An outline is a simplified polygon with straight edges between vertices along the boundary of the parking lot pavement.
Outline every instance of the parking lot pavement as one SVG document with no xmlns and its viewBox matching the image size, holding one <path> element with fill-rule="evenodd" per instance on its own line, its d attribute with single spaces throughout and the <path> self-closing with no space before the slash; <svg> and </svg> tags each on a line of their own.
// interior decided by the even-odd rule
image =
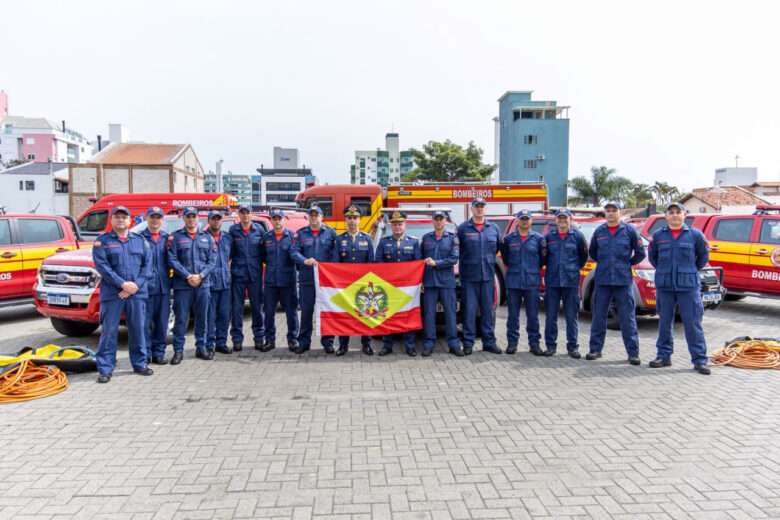
<svg viewBox="0 0 780 520">
<path fill-rule="evenodd" d="M 649 370 L 645 363 L 653 358 L 656 320 L 639 319 L 643 367 L 627 366 L 618 333 L 610 330 L 604 358 L 593 363 L 564 357 L 536 358 L 525 352 L 510 357 L 477 352 L 464 359 L 446 355 L 441 342 L 433 358 L 409 358 L 399 353 L 385 358 L 362 356 L 355 338 L 349 355 L 339 359 L 316 350 L 300 358 L 281 348 L 266 355 L 251 350 L 207 362 L 194 359 L 191 336 L 183 365 L 159 367 L 148 379 L 131 374 L 125 348 L 120 353 L 120 369 L 109 385 L 96 385 L 94 374 L 71 377 L 71 388 L 58 396 L 0 408 L 0 518 L 401 518 L 510 518 L 741 519 L 780 518 L 780 451 L 778 447 L 780 371 L 746 371 L 719 367 L 709 378 L 691 372 L 680 324 L 674 329 L 677 348 L 672 369 Z M 711 350 L 737 335 L 779 335 L 780 302 L 750 299 L 705 313 L 705 329 Z M 28 344 L 97 344 L 97 334 L 80 341 L 64 340 L 30 310 L 0 310 L 0 351 L 8 353 Z M 505 338 L 505 308 L 501 308 L 497 325 L 498 338 Z M 590 318 L 583 315 L 580 344 L 586 346 Z M 283 315 L 276 315 L 283 332 Z"/>
</svg>

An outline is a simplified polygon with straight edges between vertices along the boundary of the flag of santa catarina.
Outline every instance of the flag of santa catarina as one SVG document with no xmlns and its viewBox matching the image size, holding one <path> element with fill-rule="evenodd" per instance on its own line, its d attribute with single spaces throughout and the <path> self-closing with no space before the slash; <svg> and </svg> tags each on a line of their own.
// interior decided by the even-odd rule
<svg viewBox="0 0 780 520">
<path fill-rule="evenodd" d="M 424 268 L 424 261 L 351 264 L 345 263 L 319 263 L 315 270 L 316 302 L 316 331 L 318 335 L 369 336 L 391 334 L 422 329 L 420 294 Z"/>
</svg>

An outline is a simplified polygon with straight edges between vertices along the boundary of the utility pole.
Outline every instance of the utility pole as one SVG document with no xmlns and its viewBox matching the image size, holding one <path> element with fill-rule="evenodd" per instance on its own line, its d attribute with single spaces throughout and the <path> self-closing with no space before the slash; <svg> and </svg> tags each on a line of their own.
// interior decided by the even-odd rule
<svg viewBox="0 0 780 520">
<path fill-rule="evenodd" d="M 736 168 L 740 167 L 738 166 L 738 162 L 740 158 L 740 156 L 739 155 L 735 155 L 735 166 Z"/>
</svg>

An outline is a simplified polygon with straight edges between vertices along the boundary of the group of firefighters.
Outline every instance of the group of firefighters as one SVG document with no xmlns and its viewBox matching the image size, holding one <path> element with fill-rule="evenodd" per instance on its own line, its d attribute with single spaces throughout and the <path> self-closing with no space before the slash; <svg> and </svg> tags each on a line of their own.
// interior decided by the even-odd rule
<svg viewBox="0 0 780 520">
<path fill-rule="evenodd" d="M 432 355 L 437 337 L 436 312 L 442 306 L 448 350 L 456 356 L 469 356 L 474 348 L 478 315 L 483 351 L 502 354 L 495 337 L 494 284 L 497 252 L 506 266 L 507 315 L 507 355 L 518 352 L 520 308 L 525 305 L 527 341 L 532 355 L 554 356 L 557 346 L 557 316 L 562 304 L 566 325 L 567 355 L 579 360 L 578 329 L 580 271 L 590 257 L 596 264 L 593 312 L 587 361 L 601 358 L 610 306 L 616 310 L 630 365 L 640 365 L 631 268 L 646 257 L 645 247 L 634 227 L 621 222 L 619 205 L 610 201 L 604 206 L 606 221 L 594 231 L 589 247 L 583 234 L 573 226 L 569 209 L 558 210 L 555 224 L 545 236 L 532 230 L 532 215 L 524 209 L 517 214 L 517 228 L 502 239 L 498 226 L 486 220 L 484 199 L 476 198 L 471 202 L 471 218 L 458 226 L 456 234 L 447 230 L 447 213 L 434 211 L 432 229 L 420 239 L 405 234 L 406 214 L 396 210 L 390 217 L 391 234 L 380 239 L 375 249 L 371 236 L 359 230 L 360 210 L 353 205 L 345 210 L 346 231 L 340 235 L 322 223 L 323 212 L 317 205 L 308 209 L 309 224 L 294 234 L 283 227 L 283 211 L 271 210 L 272 229 L 267 231 L 252 219 L 249 206 L 238 207 L 239 221 L 223 232 L 221 211 L 209 211 L 207 228 L 199 229 L 197 208 L 189 207 L 183 211 L 184 227 L 170 234 L 163 229 L 163 212 L 156 206 L 146 211 L 147 227 L 140 234 L 130 233 L 130 212 L 122 205 L 111 210 L 112 230 L 97 237 L 92 254 L 102 279 L 100 295 L 102 329 L 97 356 L 98 382 L 109 382 L 116 364 L 118 326 L 123 313 L 128 327 L 130 361 L 136 374 L 153 375 L 150 364 L 180 364 L 183 358 L 186 331 L 192 314 L 197 358 L 211 360 L 216 352 L 227 354 L 243 350 L 244 300 L 250 300 L 254 348 L 265 353 L 276 348 L 275 310 L 280 304 L 286 313 L 288 349 L 301 355 L 311 348 L 315 302 L 314 269 L 318 262 L 366 263 L 423 260 L 423 357 Z M 666 225 L 652 236 L 648 259 L 656 269 L 657 310 L 660 318 L 656 358 L 648 364 L 653 368 L 671 366 L 673 323 L 678 307 L 695 371 L 710 374 L 701 320 L 703 312 L 697 272 L 709 261 L 706 239 L 699 231 L 684 224 L 685 208 L 674 202 L 666 208 Z M 335 350 L 333 336 L 320 337 L 325 353 L 341 356 L 348 352 L 349 336 L 340 336 Z M 542 267 L 544 267 L 545 309 L 544 350 L 538 316 Z M 462 341 L 457 332 L 456 264 L 459 268 L 463 325 Z M 165 355 L 172 288 L 173 292 L 173 356 L 168 360 Z M 407 355 L 417 356 L 414 330 L 401 334 Z M 393 353 L 393 335 L 382 336 L 381 356 Z M 362 336 L 362 353 L 374 355 L 370 336 Z M 228 327 L 232 346 L 228 347 Z"/>
</svg>

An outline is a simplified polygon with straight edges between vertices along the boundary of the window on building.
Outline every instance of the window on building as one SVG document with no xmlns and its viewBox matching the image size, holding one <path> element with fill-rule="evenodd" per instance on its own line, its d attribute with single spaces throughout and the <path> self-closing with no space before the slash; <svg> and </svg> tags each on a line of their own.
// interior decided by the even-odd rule
<svg viewBox="0 0 780 520">
<path fill-rule="evenodd" d="M 81 232 L 94 233 L 102 232 L 106 227 L 108 219 L 108 210 L 99 210 L 90 213 L 85 217 L 79 221 L 78 226 Z"/>
<path fill-rule="evenodd" d="M 26 139 L 26 144 L 29 145 L 34 145 L 35 143 L 35 138 L 29 137 L 27 138 Z"/>
<path fill-rule="evenodd" d="M 22 218 L 18 220 L 18 226 L 21 240 L 20 243 L 36 243 L 55 242 L 61 240 L 64 236 L 59 224 L 56 220 L 50 219 L 28 219 Z"/>
<path fill-rule="evenodd" d="M 36 157 L 35 154 L 28 154 L 27 156 L 27 160 L 35 160 Z"/>
<path fill-rule="evenodd" d="M 300 183 L 296 182 L 266 182 L 266 191 L 292 191 L 299 192 L 301 187 Z"/>
<path fill-rule="evenodd" d="M 539 136 L 530 134 L 524 136 L 524 144 L 529 145 L 533 145 L 538 144 L 538 137 Z"/>
<path fill-rule="evenodd" d="M 28 191 L 35 191 L 35 181 L 33 181 L 27 180 L 29 181 L 25 181 L 25 190 Z"/>
<path fill-rule="evenodd" d="M 780 244 L 780 220 L 768 219 L 762 222 L 760 238 L 759 242 L 763 244 Z"/>
<path fill-rule="evenodd" d="M 0 245 L 6 245 L 11 243 L 10 228 L 10 223 L 8 219 L 0 219 Z"/>
<path fill-rule="evenodd" d="M 68 193 L 68 183 L 55 179 L 54 184 L 54 189 L 55 193 Z"/>
<path fill-rule="evenodd" d="M 273 203 L 286 202 L 295 202 L 296 196 L 298 194 L 266 194 L 266 200 L 269 204 Z"/>
<path fill-rule="evenodd" d="M 524 160 L 524 168 L 529 169 L 533 169 L 537 168 L 537 162 L 534 158 L 529 160 Z"/>
<path fill-rule="evenodd" d="M 719 221 L 716 226 L 713 237 L 717 240 L 736 242 L 748 242 L 753 224 L 753 217 L 747 218 L 724 219 Z"/>
<path fill-rule="evenodd" d="M 523 119 L 533 119 L 534 117 L 534 112 L 532 111 L 522 111 L 520 117 Z M 517 114 L 517 112 L 514 113 Z"/>
<path fill-rule="evenodd" d="M 24 181 L 20 180 L 19 183 L 19 191 L 23 191 L 24 189 Z"/>
<path fill-rule="evenodd" d="M 359 162 L 360 167 L 365 167 L 365 159 L 361 158 Z"/>
</svg>

